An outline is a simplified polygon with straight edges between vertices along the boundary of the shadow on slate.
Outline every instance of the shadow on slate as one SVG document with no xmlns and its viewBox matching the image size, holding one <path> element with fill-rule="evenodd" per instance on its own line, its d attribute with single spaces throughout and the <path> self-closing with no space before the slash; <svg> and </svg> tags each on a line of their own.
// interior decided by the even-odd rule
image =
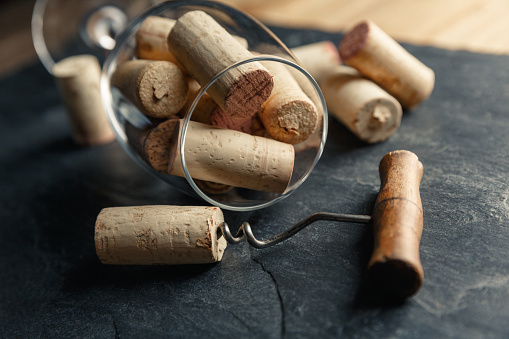
<svg viewBox="0 0 509 339">
<path fill-rule="evenodd" d="M 404 45 L 408 50 L 436 71 L 436 88 L 430 99 L 414 110 L 405 112 L 400 129 L 386 142 L 370 146 L 359 141 L 337 121 L 330 117 L 329 135 L 322 159 L 305 184 L 288 199 L 263 210 L 246 213 L 225 212 L 226 219 L 234 230 L 244 221 L 250 221 L 257 237 L 264 238 L 276 234 L 317 211 L 370 214 L 379 188 L 378 163 L 386 152 L 405 148 L 417 154 L 425 167 L 421 190 L 424 212 L 424 229 L 421 244 L 421 257 L 425 273 L 425 284 L 416 296 L 399 305 L 383 305 L 371 302 L 363 289 L 363 279 L 373 242 L 370 226 L 319 221 L 286 242 L 265 250 L 255 250 L 244 244 L 229 246 L 221 264 L 172 267 L 138 267 L 100 265 L 95 253 L 93 234 L 95 218 L 103 207 L 154 204 L 199 205 L 204 203 L 186 196 L 157 181 L 134 164 L 117 143 L 95 148 L 77 148 L 71 141 L 66 118 L 52 80 L 40 64 L 0 80 L 0 185 L 1 189 L 0 284 L 0 337 L 121 337 L 180 338 L 203 337 L 245 338 L 354 337 L 508 337 L 509 233 L 509 132 L 509 57 Z M 274 32 L 290 47 L 327 39 L 339 43 L 341 34 L 273 28 Z"/>
</svg>

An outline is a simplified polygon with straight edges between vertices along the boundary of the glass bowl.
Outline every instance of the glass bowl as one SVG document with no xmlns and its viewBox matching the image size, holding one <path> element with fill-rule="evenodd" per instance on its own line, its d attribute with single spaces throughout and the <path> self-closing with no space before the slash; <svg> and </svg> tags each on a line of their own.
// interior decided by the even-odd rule
<svg viewBox="0 0 509 339">
<path fill-rule="evenodd" d="M 227 210 L 244 211 L 259 209 L 273 204 L 289 196 L 307 179 L 321 156 L 325 143 L 327 132 L 327 111 L 324 98 L 315 80 L 299 63 L 288 48 L 267 28 L 257 20 L 248 15 L 223 4 L 206 1 L 173 1 L 163 3 L 151 9 L 129 23 L 116 39 L 115 47 L 109 52 L 104 63 L 101 81 L 101 94 L 104 106 L 118 141 L 124 150 L 143 168 L 162 181 L 185 193 L 202 199 L 211 204 Z M 267 66 L 275 64 L 284 68 L 293 75 L 301 89 L 316 107 L 317 117 L 317 126 L 314 133 L 304 141 L 290 146 L 295 154 L 291 178 L 284 190 L 268 191 L 252 185 L 248 187 L 230 187 L 221 192 L 204 189 L 203 180 L 193 174 L 188 162 L 192 152 L 186 145 L 190 145 L 190 126 L 196 118 L 197 107 L 207 96 L 212 86 L 239 67 L 260 63 Z M 169 175 L 169 170 L 156 170 L 140 147 L 139 135 L 144 135 L 160 124 L 162 120 L 148 117 L 111 82 L 120 65 L 129 61 L 136 60 L 136 36 L 143 22 L 149 17 L 159 17 L 176 20 L 188 12 L 199 10 L 207 14 L 232 35 L 242 38 L 251 53 L 249 57 L 244 57 L 232 63 L 206 81 L 201 80 L 198 90 L 192 94 L 184 108 L 179 112 L 181 129 L 172 140 L 172 144 L 178 143 L 176 158 L 182 168 L 181 176 Z M 262 131 L 262 135 L 245 137 L 254 140 L 255 144 L 269 142 L 270 137 Z M 220 162 L 228 159 L 215 159 Z"/>
</svg>

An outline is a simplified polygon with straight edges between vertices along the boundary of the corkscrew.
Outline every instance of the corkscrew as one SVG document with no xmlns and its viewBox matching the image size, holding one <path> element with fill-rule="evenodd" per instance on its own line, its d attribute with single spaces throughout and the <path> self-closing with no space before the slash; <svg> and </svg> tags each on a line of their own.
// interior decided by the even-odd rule
<svg viewBox="0 0 509 339">
<path fill-rule="evenodd" d="M 100 260 L 106 264 L 192 264 L 216 262 L 221 260 L 227 244 L 238 244 L 245 238 L 251 247 L 263 249 L 280 243 L 292 237 L 306 227 L 319 220 L 323 220 L 367 224 L 373 223 L 374 235 L 374 249 L 367 270 L 367 280 L 388 298 L 401 300 L 415 294 L 423 283 L 423 271 L 419 256 L 419 246 L 423 224 L 423 215 L 419 189 L 423 168 L 416 155 L 408 151 L 395 151 L 385 155 L 379 165 L 381 185 L 372 216 L 321 212 L 315 213 L 305 218 L 278 235 L 262 240 L 256 238 L 249 223 L 243 222 L 235 236 L 231 233 L 229 226 L 224 220 L 222 211 L 217 207 L 150 206 L 134 207 L 123 207 L 104 209 L 97 218 L 95 240 L 96 250 Z"/>
<path fill-rule="evenodd" d="M 366 224 L 372 222 L 372 217 L 367 215 L 340 214 L 336 213 L 319 212 L 311 215 L 300 221 L 280 234 L 274 236 L 263 240 L 258 240 L 254 235 L 251 227 L 248 222 L 243 222 L 235 236 L 233 236 L 226 222 L 222 222 L 218 232 L 218 236 L 224 236 L 226 240 L 229 244 L 238 244 L 245 238 L 252 247 L 259 249 L 267 248 L 280 243 L 292 237 L 303 229 L 316 221 L 322 220 L 342 222 L 359 223 Z"/>
</svg>

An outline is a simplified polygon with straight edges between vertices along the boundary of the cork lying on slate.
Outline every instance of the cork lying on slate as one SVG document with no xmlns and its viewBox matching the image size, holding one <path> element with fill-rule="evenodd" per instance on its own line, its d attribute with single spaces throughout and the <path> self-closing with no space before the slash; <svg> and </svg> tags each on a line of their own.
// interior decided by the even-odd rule
<svg viewBox="0 0 509 339">
<path fill-rule="evenodd" d="M 212 78 L 231 65 L 239 61 L 252 57 L 251 53 L 234 38 L 210 16 L 201 11 L 193 11 L 185 14 L 178 19 L 168 37 L 168 46 L 170 50 L 193 77 L 202 85 L 207 84 Z M 235 68 L 221 77 L 208 89 L 208 93 L 224 111 L 233 117 L 245 118 L 254 115 L 271 94 L 273 86 L 272 75 L 258 62 L 251 62 Z"/>
<path fill-rule="evenodd" d="M 67 58 L 59 62 L 53 67 L 52 72 L 56 80 L 57 86 L 65 106 L 67 115 L 70 123 L 73 141 L 82 146 L 89 146 L 100 145 L 112 142 L 115 138 L 102 105 L 100 90 L 100 79 L 101 69 L 97 58 L 91 55 L 80 55 Z"/>
<path fill-rule="evenodd" d="M 105 208 L 98 215 L 95 226 L 95 242 L 96 252 L 102 264 L 131 265 L 144 265 L 167 264 L 171 265 L 213 263 L 221 260 L 227 245 L 226 241 L 223 236 L 218 239 L 217 231 L 224 218 L 221 209 L 214 207 L 155 206 L 139 206 L 137 207 L 123 207 Z"/>
<path fill-rule="evenodd" d="M 363 77 L 359 72 L 352 68 L 347 66 L 338 66 L 326 77 L 321 81 L 321 87 L 328 107 L 331 113 L 347 127 L 360 139 L 369 143 L 374 143 L 383 141 L 389 138 L 398 128 L 400 124 L 402 115 L 402 109 L 400 104 L 397 100 L 371 81 Z"/>
<path fill-rule="evenodd" d="M 134 104 L 146 115 L 155 118 L 166 118 L 177 114 L 182 108 L 186 102 L 188 94 L 188 86 L 187 79 L 179 67 L 172 63 L 167 61 L 133 60 L 119 64 L 111 79 L 111 85 L 116 87 Z"/>
<path fill-rule="evenodd" d="M 435 79 L 434 72 L 420 61 L 409 53 L 400 45 L 371 21 L 364 21 L 352 28 L 344 37 L 339 46 L 339 51 L 342 61 L 346 64 L 357 69 L 361 73 L 375 82 L 400 101 L 403 107 L 412 108 L 429 97 L 433 89 Z"/>
</svg>

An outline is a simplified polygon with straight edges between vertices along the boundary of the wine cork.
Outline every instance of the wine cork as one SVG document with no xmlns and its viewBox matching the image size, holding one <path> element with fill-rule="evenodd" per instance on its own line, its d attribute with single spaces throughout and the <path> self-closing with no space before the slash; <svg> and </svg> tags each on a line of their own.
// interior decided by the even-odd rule
<svg viewBox="0 0 509 339">
<path fill-rule="evenodd" d="M 254 116 L 245 118 L 234 118 L 224 112 L 206 92 L 204 92 L 195 107 L 191 116 L 191 120 L 223 128 L 231 129 L 250 134 L 251 132 L 251 127 Z M 195 80 L 189 80 L 189 95 L 186 104 L 184 105 L 182 117 L 188 112 L 192 103 L 195 99 L 197 93 L 201 87 Z"/>
<path fill-rule="evenodd" d="M 294 158 L 294 150 L 291 145 L 273 140 L 259 137 L 232 130 L 218 128 L 208 125 L 190 121 L 187 130 L 184 151 L 187 168 L 192 178 L 228 185 L 256 190 L 283 193 L 288 187 L 293 170 Z M 185 176 L 180 155 L 180 135 L 184 122 L 181 120 L 179 133 L 174 133 L 175 137 L 171 143 L 172 147 L 169 163 L 169 175 Z"/>
<path fill-rule="evenodd" d="M 139 206 L 135 207 L 123 207 L 105 208 L 98 215 L 95 226 L 95 244 L 97 256 L 103 264 L 126 265 L 169 265 L 215 263 L 221 260 L 227 243 L 223 236 L 218 238 L 218 230 L 224 219 L 222 211 L 216 207 L 155 206 Z"/>
<path fill-rule="evenodd" d="M 251 135 L 252 129 L 253 120 L 255 116 L 244 118 L 233 118 L 222 110 L 222 109 L 218 107 L 211 113 L 210 120 L 210 124 L 217 127 L 234 130 L 246 133 Z"/>
<path fill-rule="evenodd" d="M 89 55 L 80 55 L 67 58 L 59 62 L 53 67 L 52 72 L 54 76 L 69 119 L 73 141 L 82 146 L 90 146 L 106 144 L 115 140 L 115 136 L 108 121 L 106 113 L 103 108 L 100 92 L 100 86 L 101 68 L 96 57 Z"/>
<path fill-rule="evenodd" d="M 210 117 L 213 111 L 219 107 L 215 101 L 210 97 L 207 92 L 203 92 L 192 113 L 191 120 L 203 123 L 210 124 Z M 179 114 L 180 117 L 185 117 L 194 101 L 198 92 L 201 88 L 200 84 L 195 80 L 191 78 L 188 78 L 188 85 L 189 91 L 187 99 L 185 104 L 181 110 Z"/>
<path fill-rule="evenodd" d="M 356 70 L 347 66 L 338 66 L 331 74 L 322 81 L 321 86 L 327 105 L 331 113 L 347 127 L 353 133 L 360 139 L 368 143 L 375 143 L 383 141 L 387 139 L 397 130 L 400 125 L 402 114 L 402 109 L 400 104 L 397 100 L 371 81 L 365 78 Z"/>
<path fill-rule="evenodd" d="M 156 60 L 169 61 L 178 65 L 185 72 L 186 72 L 184 68 L 170 51 L 168 47 L 168 36 L 176 22 L 176 20 L 163 17 L 153 16 L 148 16 L 142 23 L 136 35 L 136 46 L 135 53 L 138 59 Z M 232 35 L 244 48 L 248 49 L 248 43 L 246 39 L 238 36 Z"/>
<path fill-rule="evenodd" d="M 375 203 L 373 215 L 373 222 L 375 243 L 373 253 L 368 265 L 368 282 L 375 291 L 385 298 L 394 300 L 406 298 L 416 293 L 423 283 L 424 275 L 419 255 L 419 247 L 423 226 L 423 212 L 419 189 L 420 182 L 423 174 L 423 166 L 416 155 L 408 151 L 396 151 L 386 154 L 380 163 L 379 169 L 381 181 L 380 192 Z"/>
<path fill-rule="evenodd" d="M 168 18 L 153 16 L 148 16 L 142 23 L 137 32 L 136 39 L 136 46 L 135 53 L 138 59 L 169 61 L 180 66 L 181 67 L 174 55 L 168 50 L 167 39 L 176 21 Z"/>
<path fill-rule="evenodd" d="M 119 89 L 126 98 L 139 108 L 141 112 L 150 117 L 159 118 L 166 118 L 177 114 L 186 102 L 188 91 L 188 86 L 187 79 L 179 67 L 170 62 L 165 61 L 131 60 L 118 65 L 111 79 L 111 84 Z"/>
<path fill-rule="evenodd" d="M 145 159 L 154 170 L 161 173 L 167 174 L 168 170 L 168 162 L 169 164 L 172 136 L 179 125 L 180 120 L 176 118 L 172 118 L 158 124 L 149 131 L 144 137 L 142 144 L 143 153 L 142 154 Z"/>
<path fill-rule="evenodd" d="M 340 56 L 344 63 L 359 70 L 363 75 L 371 79 L 400 101 L 403 107 L 413 108 L 430 96 L 434 86 L 435 76 L 433 70 L 428 67 L 408 52 L 374 23 L 370 21 L 365 21 L 358 24 L 345 35 L 339 46 Z"/>
<path fill-rule="evenodd" d="M 155 126 L 141 129 L 135 127 L 130 124 L 126 124 L 126 133 L 128 137 L 129 143 L 153 169 L 162 174 L 167 174 L 170 155 L 173 134 L 178 132 L 180 120 L 176 118 L 170 118 L 170 119 L 156 123 Z M 216 183 L 208 181 L 199 180 L 195 180 L 196 185 L 205 193 L 211 195 L 217 195 L 226 193 L 233 189 L 233 186 Z"/>
<path fill-rule="evenodd" d="M 295 152 L 298 153 L 312 149 L 316 150 L 320 148 L 323 140 L 324 113 L 321 99 L 319 93 L 320 89 L 315 87 L 305 74 L 293 67 L 285 67 L 291 74 L 307 97 L 313 102 L 317 110 L 317 123 L 314 132 L 303 142 L 294 145 Z"/>
<path fill-rule="evenodd" d="M 276 140 L 292 144 L 297 144 L 307 139 L 315 130 L 317 126 L 319 118 L 319 114 L 315 105 L 303 91 L 292 75 L 283 64 L 274 62 L 264 62 L 263 65 L 274 75 L 274 88 L 270 97 L 263 105 L 258 114 L 268 133 Z"/>
<path fill-rule="evenodd" d="M 341 60 L 338 49 L 334 43 L 330 41 L 322 41 L 293 48 L 291 50 L 303 66 L 318 83 L 339 65 L 341 65 Z"/>
<path fill-rule="evenodd" d="M 251 53 L 238 42 L 221 26 L 212 17 L 201 11 L 191 11 L 180 17 L 168 36 L 168 46 L 170 50 L 185 67 L 188 71 L 201 85 L 205 85 L 217 75 L 235 63 L 252 57 Z M 272 75 L 258 62 L 251 62 L 232 69 L 215 81 L 208 90 L 208 94 L 213 98 L 224 111 L 233 117 L 245 118 L 254 115 L 270 95 L 273 87 Z"/>
</svg>

